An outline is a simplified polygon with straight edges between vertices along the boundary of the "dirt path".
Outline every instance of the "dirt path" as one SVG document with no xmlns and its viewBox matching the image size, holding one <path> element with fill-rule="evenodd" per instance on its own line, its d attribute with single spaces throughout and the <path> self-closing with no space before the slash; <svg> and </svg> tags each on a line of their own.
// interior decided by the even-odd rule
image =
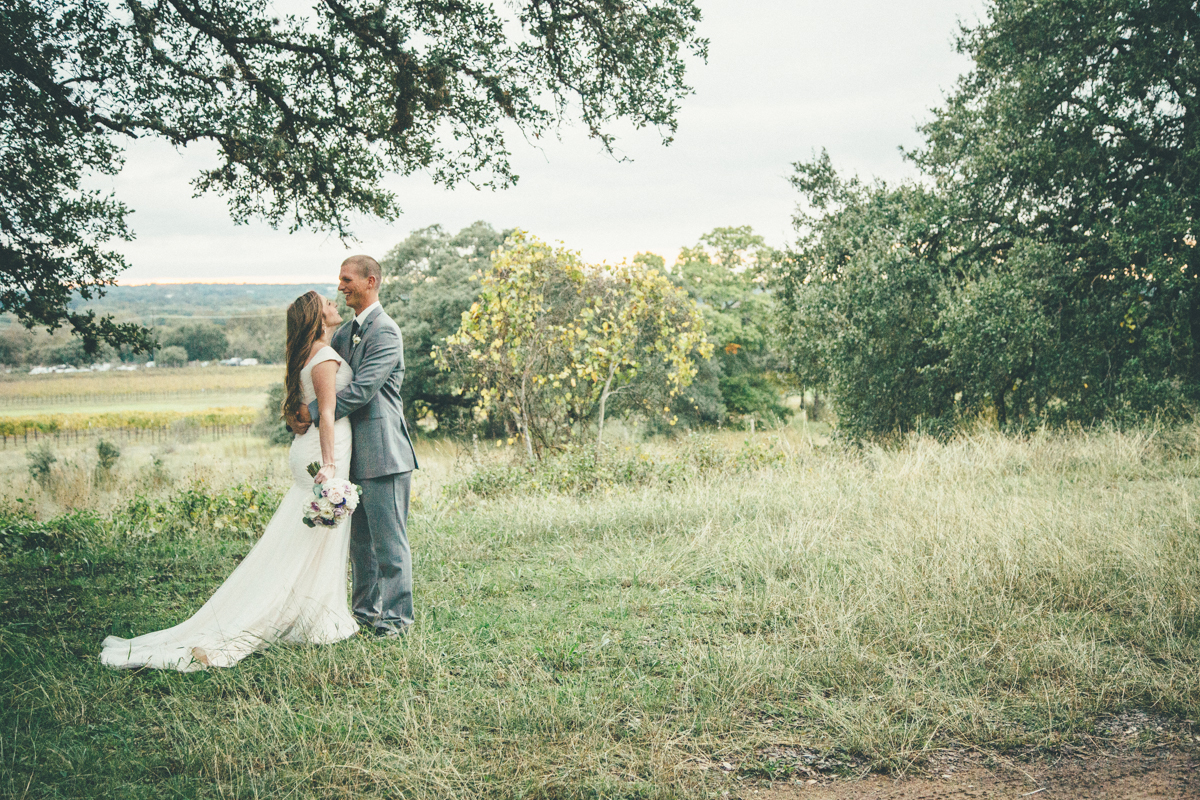
<svg viewBox="0 0 1200 800">
<path fill-rule="evenodd" d="M 1014 758 L 963 750 L 946 750 L 930 758 L 924 774 L 900 777 L 869 775 L 856 780 L 821 772 L 821 762 L 804 758 L 812 767 L 801 767 L 786 782 L 743 782 L 730 796 L 746 800 L 965 800 L 969 798 L 1015 800 L 1200 800 L 1200 730 L 1190 721 L 1171 723 L 1136 711 L 1108 721 L 1097 738 L 1068 754 Z"/>
<path fill-rule="evenodd" d="M 1048 800 L 1055 798 L 1077 800 L 1188 800 L 1200 797 L 1200 761 L 1195 754 L 1168 753 L 1156 756 L 1133 754 L 1067 759 L 1043 763 L 1013 763 L 990 767 L 979 764 L 964 764 L 941 775 L 895 778 L 872 775 L 862 780 L 820 779 L 744 789 L 738 795 L 745 800 L 923 800 L 1011 799 Z"/>
</svg>

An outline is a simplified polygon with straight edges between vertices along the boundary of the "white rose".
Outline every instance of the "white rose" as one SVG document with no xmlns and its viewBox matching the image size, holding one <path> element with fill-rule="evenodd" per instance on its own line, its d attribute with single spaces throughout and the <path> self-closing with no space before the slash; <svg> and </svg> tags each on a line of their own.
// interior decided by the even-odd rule
<svg viewBox="0 0 1200 800">
<path fill-rule="evenodd" d="M 329 501 L 335 505 L 340 504 L 344 498 L 344 489 L 340 486 L 336 485 L 329 489 L 326 496 Z"/>
</svg>

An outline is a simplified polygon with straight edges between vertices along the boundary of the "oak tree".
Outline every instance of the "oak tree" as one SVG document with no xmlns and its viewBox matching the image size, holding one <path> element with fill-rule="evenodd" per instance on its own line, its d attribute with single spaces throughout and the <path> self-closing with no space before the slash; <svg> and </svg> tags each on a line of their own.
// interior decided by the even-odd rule
<svg viewBox="0 0 1200 800">
<path fill-rule="evenodd" d="M 151 135 L 181 148 L 203 143 L 213 149 L 213 162 L 194 179 L 195 191 L 223 194 L 237 223 L 259 217 L 272 224 L 323 229 L 348 238 L 354 213 L 394 219 L 400 210 L 397 197 L 380 183 L 386 174 L 425 172 L 437 183 L 503 187 L 517 181 L 508 161 L 510 138 L 538 139 L 567 119 L 580 119 L 589 134 L 611 149 L 615 121 L 658 128 L 667 142 L 675 131 L 679 101 L 691 91 L 684 80 L 687 57 L 705 57 L 707 42 L 696 34 L 700 13 L 694 0 L 523 0 L 500 7 L 482 0 L 317 0 L 305 15 L 276 15 L 267 0 L 11 0 L 0 6 L 0 307 L 29 325 L 71 326 L 92 349 L 102 340 L 150 345 L 145 330 L 68 309 L 74 292 L 91 299 L 112 283 L 126 264 L 110 243 L 133 236 L 120 200 L 90 187 L 90 177 L 116 174 L 122 166 L 122 141 Z"/>
<path fill-rule="evenodd" d="M 825 157 L 796 165 L 795 181 L 808 205 L 798 218 L 800 238 L 777 283 L 797 369 L 835 389 L 843 423 L 857 435 L 932 426 L 944 429 L 965 415 L 991 414 L 1003 425 L 1115 422 L 1187 416 L 1200 400 L 1200 252 L 1197 247 L 1200 194 L 1200 12 L 1194 3 L 1124 0 L 991 0 L 984 22 L 961 33 L 960 48 L 974 64 L 922 131 L 927 141 L 910 155 L 926 180 L 894 187 L 839 179 Z"/>
<path fill-rule="evenodd" d="M 432 414 L 441 432 L 460 430 L 469 423 L 476 398 L 454 391 L 463 382 L 457 374 L 439 369 L 433 358 L 433 349 L 444 344 L 446 337 L 458 331 L 462 314 L 476 299 L 480 290 L 477 274 L 488 268 L 492 252 L 503 244 L 506 236 L 481 220 L 453 234 L 436 225 L 414 231 L 379 260 L 385 277 L 379 297 L 386 311 L 403 326 L 406 371 L 403 388 L 405 402 L 417 420 Z"/>
</svg>

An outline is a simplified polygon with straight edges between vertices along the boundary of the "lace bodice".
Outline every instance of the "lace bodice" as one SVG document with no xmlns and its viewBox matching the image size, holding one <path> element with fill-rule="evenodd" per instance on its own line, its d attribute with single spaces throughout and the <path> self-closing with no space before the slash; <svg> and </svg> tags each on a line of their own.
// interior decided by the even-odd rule
<svg viewBox="0 0 1200 800">
<path fill-rule="evenodd" d="M 353 372 L 348 363 L 339 356 L 331 346 L 325 346 L 318 351 L 302 369 L 300 375 L 301 399 L 306 405 L 316 399 L 315 390 L 312 379 L 312 371 L 315 366 L 328 360 L 336 360 L 339 364 L 335 379 L 335 388 L 339 391 L 349 384 L 353 376 Z"/>
</svg>

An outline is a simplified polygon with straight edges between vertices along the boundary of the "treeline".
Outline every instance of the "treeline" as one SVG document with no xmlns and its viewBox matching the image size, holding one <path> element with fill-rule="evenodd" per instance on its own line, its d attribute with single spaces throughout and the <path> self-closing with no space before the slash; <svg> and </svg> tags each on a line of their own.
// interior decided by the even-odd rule
<svg viewBox="0 0 1200 800">
<path fill-rule="evenodd" d="M 117 349 L 102 343 L 96 353 L 86 353 L 82 340 L 65 327 L 49 332 L 41 328 L 28 329 L 8 317 L 0 318 L 0 364 L 11 367 L 65 364 L 78 367 L 103 362 L 144 363 L 151 359 L 170 365 L 196 361 L 212 361 L 232 357 L 253 358 L 263 363 L 284 363 L 286 305 L 305 292 L 314 289 L 329 297 L 336 293 L 336 282 L 323 284 L 169 284 L 108 287 L 104 295 L 86 301 L 76 295 L 70 306 L 72 311 L 114 315 L 120 322 L 135 321 L 149 327 L 159 346 L 150 352 L 136 352 L 127 345 Z"/>
<path fill-rule="evenodd" d="M 922 178 L 893 186 L 839 175 L 826 153 L 794 165 L 793 183 L 800 194 L 794 242 L 776 251 L 746 227 L 713 229 L 671 262 L 647 253 L 618 268 L 581 264 L 570 254 L 480 222 L 454 234 L 437 225 L 415 232 L 385 255 L 382 301 L 404 330 L 407 371 L 404 390 L 414 419 L 433 417 L 444 431 L 477 430 L 547 443 L 581 435 L 609 415 L 635 415 L 651 432 L 734 424 L 768 424 L 786 419 L 785 392 L 820 392 L 832 399 L 840 430 L 851 437 L 877 437 L 910 431 L 949 432 L 965 421 L 992 420 L 1002 427 L 1126 424 L 1189 417 L 1200 402 L 1200 102 L 1200 52 L 1193 45 L 1200 18 L 1190 4 L 992 0 L 983 23 L 962 32 L 958 46 L 975 63 L 922 130 L 924 144 L 907 154 Z M 685 297 L 703 323 L 704 343 L 691 339 Z M 205 337 L 191 329 L 180 334 L 178 347 L 199 347 Z M 252 335 L 260 342 L 281 334 L 283 323 Z"/>
<path fill-rule="evenodd" d="M 714 356 L 692 352 L 690 383 L 645 422 L 691 426 L 785 418 L 784 388 L 818 390 L 832 398 L 841 432 L 855 439 L 921 430 L 941 434 L 982 418 L 1005 428 L 1110 424 L 1189 418 L 1200 403 L 1200 107 L 1200 52 L 1193 45 L 1200 18 L 1191 4 L 1152 4 L 1123 0 L 1085 6 L 1065 1 L 994 0 L 984 23 L 963 32 L 958 45 L 975 63 L 922 131 L 925 144 L 906 154 L 923 177 L 894 186 L 840 176 L 826 153 L 794 165 L 796 240 L 777 252 L 746 228 L 716 229 L 670 264 L 647 254 L 633 260 L 641 268 L 657 267 L 698 306 Z M 429 353 L 453 335 L 489 280 L 506 280 L 484 256 L 505 237 L 481 224 L 452 236 L 436 227 L 415 233 L 387 256 L 389 308 L 406 325 L 413 405 L 443 420 L 471 421 L 473 409 L 489 410 L 488 422 L 509 425 L 520 383 L 481 382 L 480 375 L 505 357 L 488 332 L 522 290 L 519 283 L 492 289 L 490 300 L 469 314 L 456 342 L 466 355 L 439 372 Z M 556 321 L 553 314 L 527 312 L 531 324 L 587 330 L 589 341 L 608 335 L 584 322 Z M 575 426 L 603 418 L 590 384 L 584 414 L 564 418 Z M 540 381 L 556 375 L 515 358 L 508 368 Z M 578 377 L 581 366 L 565 353 L 558 377 Z M 628 413 L 646 396 L 634 390 L 616 401 Z M 651 348 L 639 366 L 644 381 L 657 351 Z M 480 284 L 467 279 L 477 269 L 485 276 Z"/>
<path fill-rule="evenodd" d="M 672 266 L 658 255 L 641 254 L 622 268 L 581 264 L 572 253 L 547 247 L 531 237 L 478 222 L 454 234 L 436 225 L 415 232 L 381 258 L 385 276 L 380 302 L 404 330 L 406 370 L 403 392 L 413 418 L 433 417 L 443 432 L 481 430 L 491 436 L 510 435 L 532 447 L 567 441 L 608 417 L 634 415 L 652 432 L 724 425 L 775 424 L 790 414 L 782 400 L 787 384 L 787 356 L 770 332 L 777 318 L 775 296 L 763 283 L 779 255 L 748 227 L 718 228 L 682 250 Z M 486 358 L 472 355 L 474 338 L 485 341 Z M 692 324 L 687 308 L 694 309 L 699 339 L 689 336 Z M 686 378 L 670 364 L 686 358 Z M 610 357 L 619 348 L 627 348 L 623 357 Z"/>
<path fill-rule="evenodd" d="M 172 320 L 173 324 L 153 325 L 151 329 L 157 338 L 158 348 L 148 352 L 136 352 L 126 344 L 118 349 L 102 343 L 94 353 L 86 352 L 83 341 L 63 328 L 50 332 L 40 329 L 29 330 L 12 321 L 0 330 L 0 364 L 12 367 L 50 366 L 63 364 L 80 367 L 103 362 L 139 364 L 152 360 L 168 366 L 181 365 L 191 361 L 214 361 L 231 357 L 254 358 L 263 363 L 283 363 L 285 347 L 285 307 L 277 309 L 265 309 L 250 315 L 191 322 Z"/>
<path fill-rule="evenodd" d="M 842 430 L 857 437 L 918 429 L 948 430 L 965 418 L 992 417 L 1002 426 L 1128 423 L 1191 416 L 1200 396 L 1200 254 L 1196 247 L 1200 214 L 1200 92 L 1200 53 L 1194 45 L 1199 18 L 1193 4 L 995 0 L 984 23 L 962 33 L 958 46 L 975 64 L 922 131 L 926 142 L 908 155 L 924 178 L 895 187 L 839 177 L 826 154 L 795 166 L 794 182 L 804 201 L 797 216 L 798 238 L 775 278 L 792 368 L 801 380 L 828 387 L 836 401 Z"/>
</svg>

